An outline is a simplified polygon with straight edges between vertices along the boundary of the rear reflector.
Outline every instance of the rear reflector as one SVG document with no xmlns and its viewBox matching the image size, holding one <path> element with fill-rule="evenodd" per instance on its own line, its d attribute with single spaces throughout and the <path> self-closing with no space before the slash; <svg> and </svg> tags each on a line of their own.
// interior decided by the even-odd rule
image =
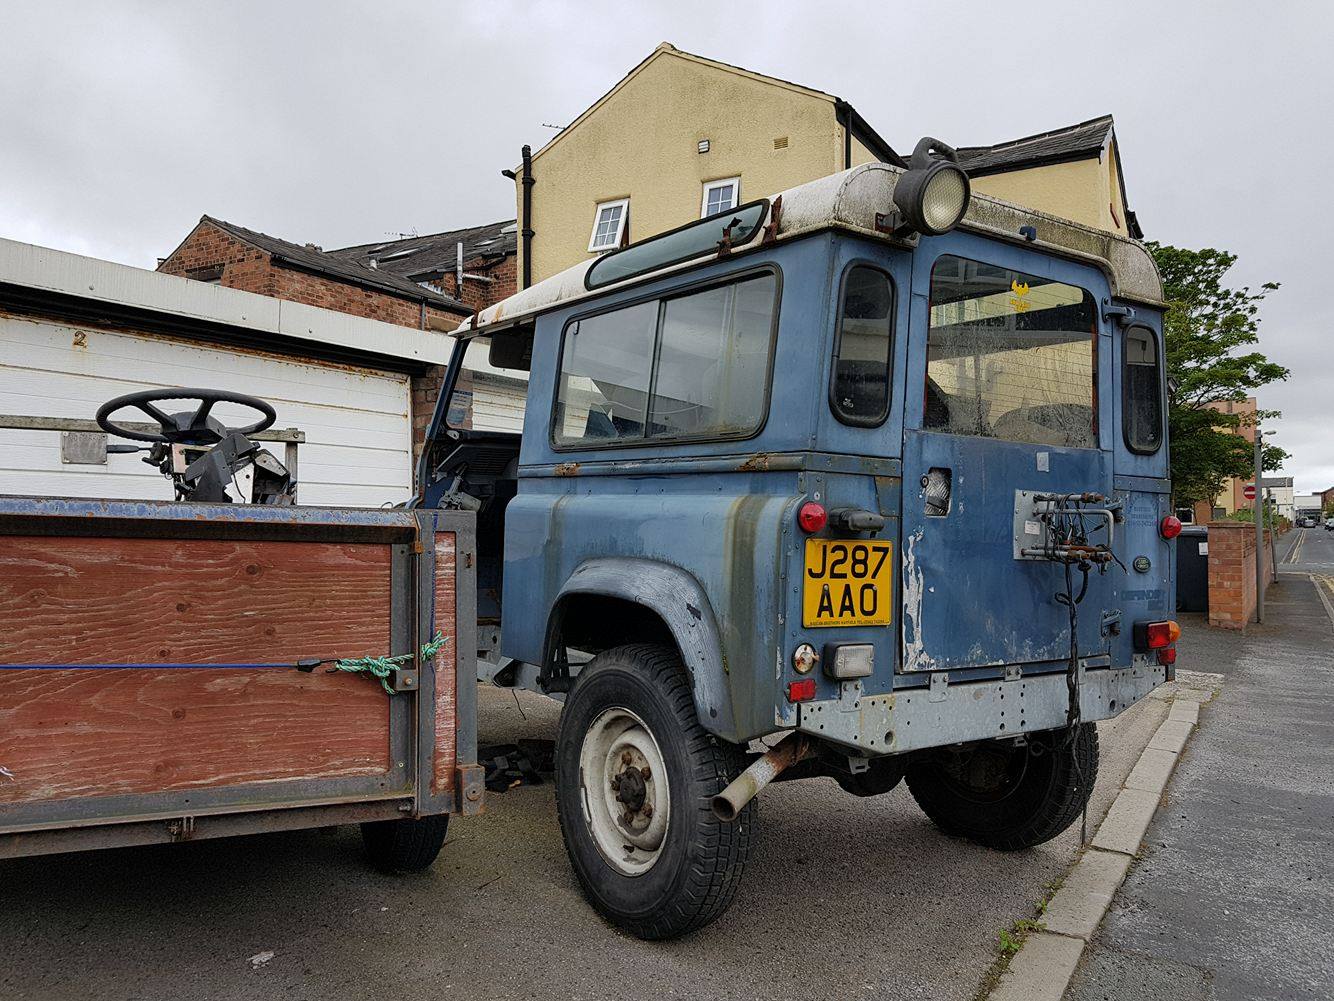
<svg viewBox="0 0 1334 1001">
<path fill-rule="evenodd" d="M 798 519 L 799 525 L 804 532 L 811 534 L 818 532 L 824 528 L 827 522 L 827 513 L 824 507 L 818 503 L 809 500 L 801 506 L 798 513 Z"/>
<path fill-rule="evenodd" d="M 816 681 L 812 678 L 789 682 L 787 689 L 787 700 L 794 703 L 813 700 L 817 694 Z"/>
<path fill-rule="evenodd" d="M 1169 540 L 1178 536 L 1182 529 L 1182 522 L 1174 516 L 1168 515 L 1161 520 L 1160 527 L 1160 533 L 1163 538 Z"/>
<path fill-rule="evenodd" d="M 1175 663 L 1177 655 L 1177 651 L 1175 647 L 1169 647 L 1158 650 L 1157 655 L 1157 660 L 1160 665 L 1168 666 Z"/>
</svg>

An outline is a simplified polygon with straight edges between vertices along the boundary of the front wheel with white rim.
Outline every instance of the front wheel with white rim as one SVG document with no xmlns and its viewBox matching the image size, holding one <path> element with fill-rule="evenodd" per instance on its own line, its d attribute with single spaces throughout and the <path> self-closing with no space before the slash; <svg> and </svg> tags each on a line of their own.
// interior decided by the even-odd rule
<svg viewBox="0 0 1334 1001">
<path fill-rule="evenodd" d="M 674 649 L 637 643 L 612 649 L 597 656 L 582 669 L 563 709 L 556 749 L 557 811 L 567 851 L 587 899 L 610 922 L 644 939 L 672 938 L 703 927 L 726 910 L 739 884 L 755 831 L 756 807 L 752 801 L 735 822 L 723 822 L 712 814 L 711 801 L 745 765 L 740 749 L 716 740 L 698 722 L 688 676 Z"/>
</svg>

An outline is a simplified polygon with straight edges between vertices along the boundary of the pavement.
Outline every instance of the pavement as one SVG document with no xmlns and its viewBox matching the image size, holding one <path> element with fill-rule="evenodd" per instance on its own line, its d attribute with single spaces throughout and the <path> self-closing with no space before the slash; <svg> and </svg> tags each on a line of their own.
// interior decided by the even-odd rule
<svg viewBox="0 0 1334 1001">
<path fill-rule="evenodd" d="M 1265 999 L 1334 999 L 1334 622 L 1320 591 L 1334 603 L 1334 533 L 1306 528 L 1279 542 L 1280 580 L 1268 590 L 1264 625 L 1250 626 L 1244 634 L 1207 628 L 1201 616 L 1184 616 L 1179 667 L 1221 673 L 1226 678 L 1218 698 L 1201 708 L 1200 729 L 1184 750 L 1162 807 L 1149 828 L 1141 858 L 1131 868 L 1065 995 L 1067 1001 L 1219 1001 Z"/>
<path fill-rule="evenodd" d="M 441 858 L 428 873 L 395 879 L 377 875 L 363 864 L 356 829 L 344 828 L 28 859 L 0 864 L 0 998 L 80 999 L 435 998 L 935 999 L 972 1001 L 997 960 L 999 932 L 1038 915 L 1037 904 L 1068 871 L 1077 854 L 1078 825 L 1049 844 L 1021 853 L 998 853 L 943 836 L 930 825 L 902 786 L 886 796 L 864 800 L 845 795 L 827 778 L 771 786 L 760 803 L 763 831 L 732 910 L 707 930 L 674 943 L 644 943 L 610 929 L 582 900 L 561 845 L 550 785 L 528 786 L 490 797 L 485 816 L 456 820 Z M 1148 699 L 1100 727 L 1103 758 L 1088 817 L 1092 833 L 1169 708 L 1162 699 Z M 484 743 L 555 735 L 556 707 L 544 699 L 483 687 L 480 726 Z"/>
</svg>

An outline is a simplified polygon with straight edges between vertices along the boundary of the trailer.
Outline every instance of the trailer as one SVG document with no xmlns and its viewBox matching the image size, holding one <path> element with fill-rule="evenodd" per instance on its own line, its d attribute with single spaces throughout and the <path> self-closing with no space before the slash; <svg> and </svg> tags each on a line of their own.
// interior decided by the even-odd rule
<svg viewBox="0 0 1334 1001">
<path fill-rule="evenodd" d="M 0 497 L 0 845 L 0 858 L 360 822 L 372 863 L 389 871 L 429 866 L 442 845 L 449 815 L 482 809 L 482 773 L 476 762 L 473 575 L 474 516 L 464 511 L 331 509 L 279 503 L 235 503 L 233 498 L 149 502 Z M 202 480 L 183 484 L 181 433 L 176 446 L 158 445 L 184 493 L 200 493 Z M 209 433 L 214 454 L 236 444 L 227 434 Z"/>
</svg>

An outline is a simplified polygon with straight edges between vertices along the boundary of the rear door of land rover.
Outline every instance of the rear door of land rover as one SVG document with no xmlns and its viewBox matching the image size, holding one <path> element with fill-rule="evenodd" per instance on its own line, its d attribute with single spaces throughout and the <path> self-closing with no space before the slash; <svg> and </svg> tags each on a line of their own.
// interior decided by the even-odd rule
<svg viewBox="0 0 1334 1001">
<path fill-rule="evenodd" d="M 914 255 L 904 418 L 902 526 L 902 671 L 933 671 L 1064 662 L 1070 655 L 1069 609 L 1055 598 L 1068 589 L 1065 567 L 1049 561 L 1016 559 L 1016 542 L 1040 542 L 1044 526 L 1026 511 L 1016 514 L 1017 492 L 1112 495 L 1111 454 L 1100 445 L 1099 398 L 1108 398 L 1110 376 L 1099 362 L 1108 352 L 1098 303 L 1110 294 L 1105 278 L 1095 269 L 957 231 L 942 238 L 924 239 Z M 1093 570 L 1078 614 L 1079 652 L 1083 658 L 1107 652 L 1103 612 L 1112 605 L 1111 575 Z M 1108 518 L 1089 517 L 1089 544 L 1107 542 Z M 1083 575 L 1075 569 L 1070 584 L 1078 596 Z"/>
</svg>

